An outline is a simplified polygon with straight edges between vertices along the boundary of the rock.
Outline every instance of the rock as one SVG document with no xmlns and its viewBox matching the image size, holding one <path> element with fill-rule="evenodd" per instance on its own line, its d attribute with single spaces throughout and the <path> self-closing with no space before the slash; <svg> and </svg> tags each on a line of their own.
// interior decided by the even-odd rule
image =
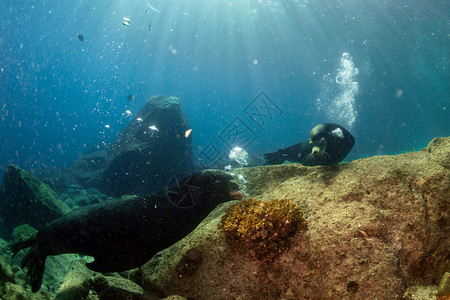
<svg viewBox="0 0 450 300">
<path fill-rule="evenodd" d="M 32 294 L 31 296 L 31 300 L 52 300 L 54 299 L 53 295 L 49 293 L 49 292 L 42 289 L 37 292 Z"/>
<path fill-rule="evenodd" d="M 178 295 L 188 298 L 199 299 L 394 299 L 401 299 L 407 287 L 436 285 L 445 271 L 449 270 L 448 251 L 450 247 L 450 172 L 449 168 L 450 138 L 434 139 L 425 150 L 392 156 L 377 156 L 331 167 L 307 167 L 299 165 L 267 166 L 232 170 L 236 177 L 242 176 L 247 181 L 246 190 L 250 196 L 265 200 L 274 199 L 291 199 L 302 208 L 308 222 L 308 230 L 293 237 L 289 248 L 274 261 L 269 263 L 252 260 L 231 247 L 218 227 L 221 217 L 232 202 L 220 205 L 190 234 L 174 245 L 160 252 L 141 268 L 144 289 L 157 292 L 159 297 Z"/>
<path fill-rule="evenodd" d="M 50 188 L 59 194 L 65 191 L 69 185 L 76 183 L 76 180 L 73 175 L 71 171 L 67 169 L 50 166 L 46 166 L 36 171 L 35 175 L 44 183 L 50 186 Z"/>
<path fill-rule="evenodd" d="M 81 187 L 74 186 L 70 186 L 65 193 L 61 194 L 61 198 L 67 206 L 72 209 L 76 206 L 82 207 L 85 206 L 95 204 L 103 203 L 111 199 L 106 195 L 101 193 L 101 192 L 94 188 L 85 189 Z"/>
<path fill-rule="evenodd" d="M 9 243 L 6 241 L 2 239 L 0 239 L 0 256 L 2 256 L 7 252 L 6 249 L 6 248 Z"/>
<path fill-rule="evenodd" d="M 167 297 L 166 297 L 162 300 L 187 300 L 187 298 L 180 296 L 176 295 L 172 295 Z"/>
<path fill-rule="evenodd" d="M 91 276 L 92 272 L 86 266 L 84 260 L 76 260 L 71 263 L 69 270 L 66 275 L 62 284 L 59 289 L 57 294 L 54 300 L 59 300 L 84 299 L 88 296 L 89 292 L 89 283 Z"/>
<path fill-rule="evenodd" d="M 138 199 L 140 197 L 136 195 L 123 195 L 119 198 L 122 200 Z"/>
<path fill-rule="evenodd" d="M 101 150 L 89 153 L 80 157 L 73 162 L 71 170 L 78 183 L 86 187 L 97 187 L 102 185 L 101 176 L 105 169 L 108 159 L 108 155 L 106 151 Z"/>
<path fill-rule="evenodd" d="M 11 270 L 10 266 L 6 264 L 2 257 L 0 255 L 0 284 L 7 282 L 15 283 L 14 275 Z"/>
<path fill-rule="evenodd" d="M 450 272 L 446 272 L 442 277 L 437 288 L 437 290 L 436 295 L 439 297 L 446 295 L 450 296 Z"/>
<path fill-rule="evenodd" d="M 70 209 L 61 201 L 56 193 L 47 185 L 38 180 L 33 174 L 14 165 L 10 165 L 6 168 L 2 186 L 0 190 L 0 217 L 1 223 L 0 236 L 8 239 L 13 229 L 17 226 L 23 224 L 28 224 L 38 229 L 42 228 L 55 219 L 70 211 Z"/>
<path fill-rule="evenodd" d="M 179 99 L 175 97 L 156 96 L 151 98 L 136 116 L 134 120 L 123 130 L 113 144 L 109 154 L 107 165 L 102 177 L 102 188 L 106 193 L 119 197 L 124 194 L 146 195 L 159 190 L 168 184 L 169 180 L 175 175 L 182 173 L 191 173 L 193 169 L 193 163 L 192 136 L 185 137 L 185 133 L 190 127 L 188 121 L 182 112 Z"/>
<path fill-rule="evenodd" d="M 402 299 L 405 300 L 435 300 L 437 296 L 434 296 L 435 290 L 436 292 L 437 287 L 436 285 L 433 285 L 429 286 L 415 286 L 407 288 L 407 289 L 404 294 Z"/>
<path fill-rule="evenodd" d="M 102 299 L 137 299 L 145 294 L 143 288 L 130 280 L 120 277 L 110 276 L 106 276 L 109 286 L 100 293 L 99 298 Z"/>
<path fill-rule="evenodd" d="M 14 229 L 12 235 L 12 242 L 16 243 L 14 242 L 24 241 L 28 239 L 32 236 L 37 233 L 37 230 L 29 225 L 27 224 L 22 224 L 24 225 L 20 225 L 15 228 Z"/>
<path fill-rule="evenodd" d="M 81 259 L 80 258 L 79 255 L 73 254 L 62 254 L 64 255 L 52 256 L 47 258 L 46 263 L 46 268 L 44 272 L 43 285 L 53 296 L 57 295 L 60 291 L 61 284 L 63 284 L 66 279 L 68 273 L 72 271 L 73 264 Z"/>
<path fill-rule="evenodd" d="M 104 290 L 110 286 L 108 281 L 106 277 L 103 274 L 99 273 L 94 273 L 94 275 L 95 276 L 91 277 L 90 282 L 89 284 L 92 290 L 97 294 L 99 294 Z"/>
<path fill-rule="evenodd" d="M 98 299 L 137 299 L 142 300 L 146 299 L 151 300 L 159 300 L 159 298 L 148 293 L 144 291 L 142 287 L 130 280 L 122 277 L 117 273 L 111 273 L 116 275 L 105 276 L 97 272 L 91 279 L 89 284 L 93 292 L 98 295 Z"/>
<path fill-rule="evenodd" d="M 0 294 L 2 298 L 0 299 L 15 300 L 27 300 L 31 299 L 30 295 L 26 292 L 26 290 L 20 285 L 9 282 L 8 282 L 3 285 L 0 285 Z"/>
</svg>

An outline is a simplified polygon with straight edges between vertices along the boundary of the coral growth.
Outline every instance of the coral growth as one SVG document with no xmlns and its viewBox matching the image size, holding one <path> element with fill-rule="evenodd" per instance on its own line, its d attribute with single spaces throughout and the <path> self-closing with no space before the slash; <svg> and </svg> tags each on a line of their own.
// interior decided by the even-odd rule
<svg viewBox="0 0 450 300">
<path fill-rule="evenodd" d="M 289 243 L 289 237 L 294 236 L 296 232 L 306 230 L 307 224 L 303 216 L 301 209 L 293 202 L 287 199 L 282 200 L 276 199 L 265 201 L 254 199 L 248 199 L 229 207 L 226 213 L 222 218 L 220 226 L 226 237 L 228 242 L 241 252 L 246 253 L 251 257 L 266 262 L 273 261 L 280 253 L 288 247 Z"/>
</svg>

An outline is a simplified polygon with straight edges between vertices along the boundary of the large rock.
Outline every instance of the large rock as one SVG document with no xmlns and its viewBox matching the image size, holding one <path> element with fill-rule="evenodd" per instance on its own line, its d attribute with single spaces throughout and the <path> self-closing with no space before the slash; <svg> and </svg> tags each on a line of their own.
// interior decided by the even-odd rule
<svg viewBox="0 0 450 300">
<path fill-rule="evenodd" d="M 14 228 L 19 225 L 24 224 L 28 224 L 37 229 L 41 229 L 53 220 L 70 211 L 70 209 L 60 200 L 58 196 L 48 185 L 41 182 L 32 174 L 14 165 L 10 165 L 6 168 L 3 182 L 0 191 L 0 236 L 8 238 Z"/>
<path fill-rule="evenodd" d="M 55 298 L 57 300 L 85 299 L 89 293 L 89 281 L 91 277 L 92 273 L 85 265 L 87 263 L 83 259 L 72 261 L 72 262 L 68 271 L 64 278 L 64 280 L 61 285 Z"/>
<path fill-rule="evenodd" d="M 133 120 L 120 134 L 111 148 L 108 161 L 102 178 L 104 191 L 115 196 L 120 196 L 124 194 L 132 194 L 145 195 L 158 190 L 165 186 L 173 176 L 181 173 L 192 172 L 193 166 L 192 136 L 185 137 L 186 131 L 190 129 L 188 121 L 182 111 L 179 99 L 175 97 L 155 96 L 150 99 Z"/>
<path fill-rule="evenodd" d="M 101 150 L 89 153 L 80 157 L 73 162 L 71 170 L 73 175 L 76 179 L 78 183 L 83 185 L 85 187 L 97 187 L 102 186 L 101 176 L 105 170 L 108 159 L 108 155 L 106 151 Z"/>
<path fill-rule="evenodd" d="M 268 166 L 235 170 L 236 177 L 243 176 L 248 195 L 262 199 L 289 198 L 301 206 L 308 219 L 308 230 L 293 237 L 291 247 L 273 262 L 266 263 L 253 260 L 228 245 L 218 226 L 220 219 L 230 203 L 222 204 L 189 235 L 179 242 L 156 255 L 141 268 L 143 288 L 159 293 L 160 297 L 175 294 L 195 299 L 400 299 L 407 288 L 412 286 L 437 284 L 444 273 L 449 270 L 450 224 L 450 138 L 436 138 L 424 150 L 392 156 L 377 156 L 331 167 L 307 167 L 299 165 Z"/>
<path fill-rule="evenodd" d="M 45 166 L 35 172 L 36 177 L 49 186 L 54 191 L 59 194 L 66 191 L 68 186 L 76 183 L 76 180 L 71 171 L 67 169 L 53 166 Z"/>
<path fill-rule="evenodd" d="M 0 284 L 4 283 L 5 282 L 10 282 L 15 283 L 14 275 L 11 270 L 11 269 L 5 262 L 1 256 L 0 257 Z"/>
</svg>

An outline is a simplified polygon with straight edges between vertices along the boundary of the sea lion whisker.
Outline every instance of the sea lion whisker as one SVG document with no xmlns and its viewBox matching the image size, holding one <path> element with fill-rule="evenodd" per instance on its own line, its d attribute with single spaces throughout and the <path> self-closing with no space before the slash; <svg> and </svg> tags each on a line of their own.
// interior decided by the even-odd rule
<svg viewBox="0 0 450 300">
<path fill-rule="evenodd" d="M 316 161 L 316 157 L 312 155 L 314 154 L 310 153 L 309 154 L 305 156 L 305 162 L 314 162 Z"/>
<path fill-rule="evenodd" d="M 325 164 L 327 160 L 327 158 L 323 152 L 321 152 L 320 159 L 322 160 L 320 160 L 322 164 Z"/>
<path fill-rule="evenodd" d="M 325 158 L 325 163 L 329 160 L 331 160 L 331 156 L 325 151 L 324 150 L 323 155 Z"/>
</svg>

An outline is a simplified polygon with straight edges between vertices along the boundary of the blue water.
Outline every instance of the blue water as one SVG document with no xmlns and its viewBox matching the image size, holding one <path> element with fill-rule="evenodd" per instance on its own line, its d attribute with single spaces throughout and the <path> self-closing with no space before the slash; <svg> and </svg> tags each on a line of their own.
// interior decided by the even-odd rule
<svg viewBox="0 0 450 300">
<path fill-rule="evenodd" d="M 381 154 L 389 154 L 423 148 L 435 136 L 448 136 L 450 132 L 449 23 L 450 1 L 428 0 L 393 1 L 319 0 L 297 1 L 229 0 L 39 1 L 17 1 L 5 0 L 0 2 L 0 174 L 10 162 L 33 171 L 45 165 L 68 166 L 82 154 L 112 142 L 133 117 L 124 114 L 127 109 L 136 114 L 150 96 L 160 94 L 178 96 L 191 125 L 196 158 L 213 160 L 229 146 L 242 144 L 250 154 L 259 155 L 306 140 L 312 126 L 322 122 L 336 122 L 349 129 L 356 138 L 356 143 L 347 160 Z M 243 136 L 231 136 L 227 130 L 236 126 L 244 129 Z M 136 95 L 133 101 L 126 101 L 129 94 Z M 130 20 L 129 26 L 123 25 L 123 17 Z M 254 123 L 255 109 L 259 112 Z"/>
</svg>

